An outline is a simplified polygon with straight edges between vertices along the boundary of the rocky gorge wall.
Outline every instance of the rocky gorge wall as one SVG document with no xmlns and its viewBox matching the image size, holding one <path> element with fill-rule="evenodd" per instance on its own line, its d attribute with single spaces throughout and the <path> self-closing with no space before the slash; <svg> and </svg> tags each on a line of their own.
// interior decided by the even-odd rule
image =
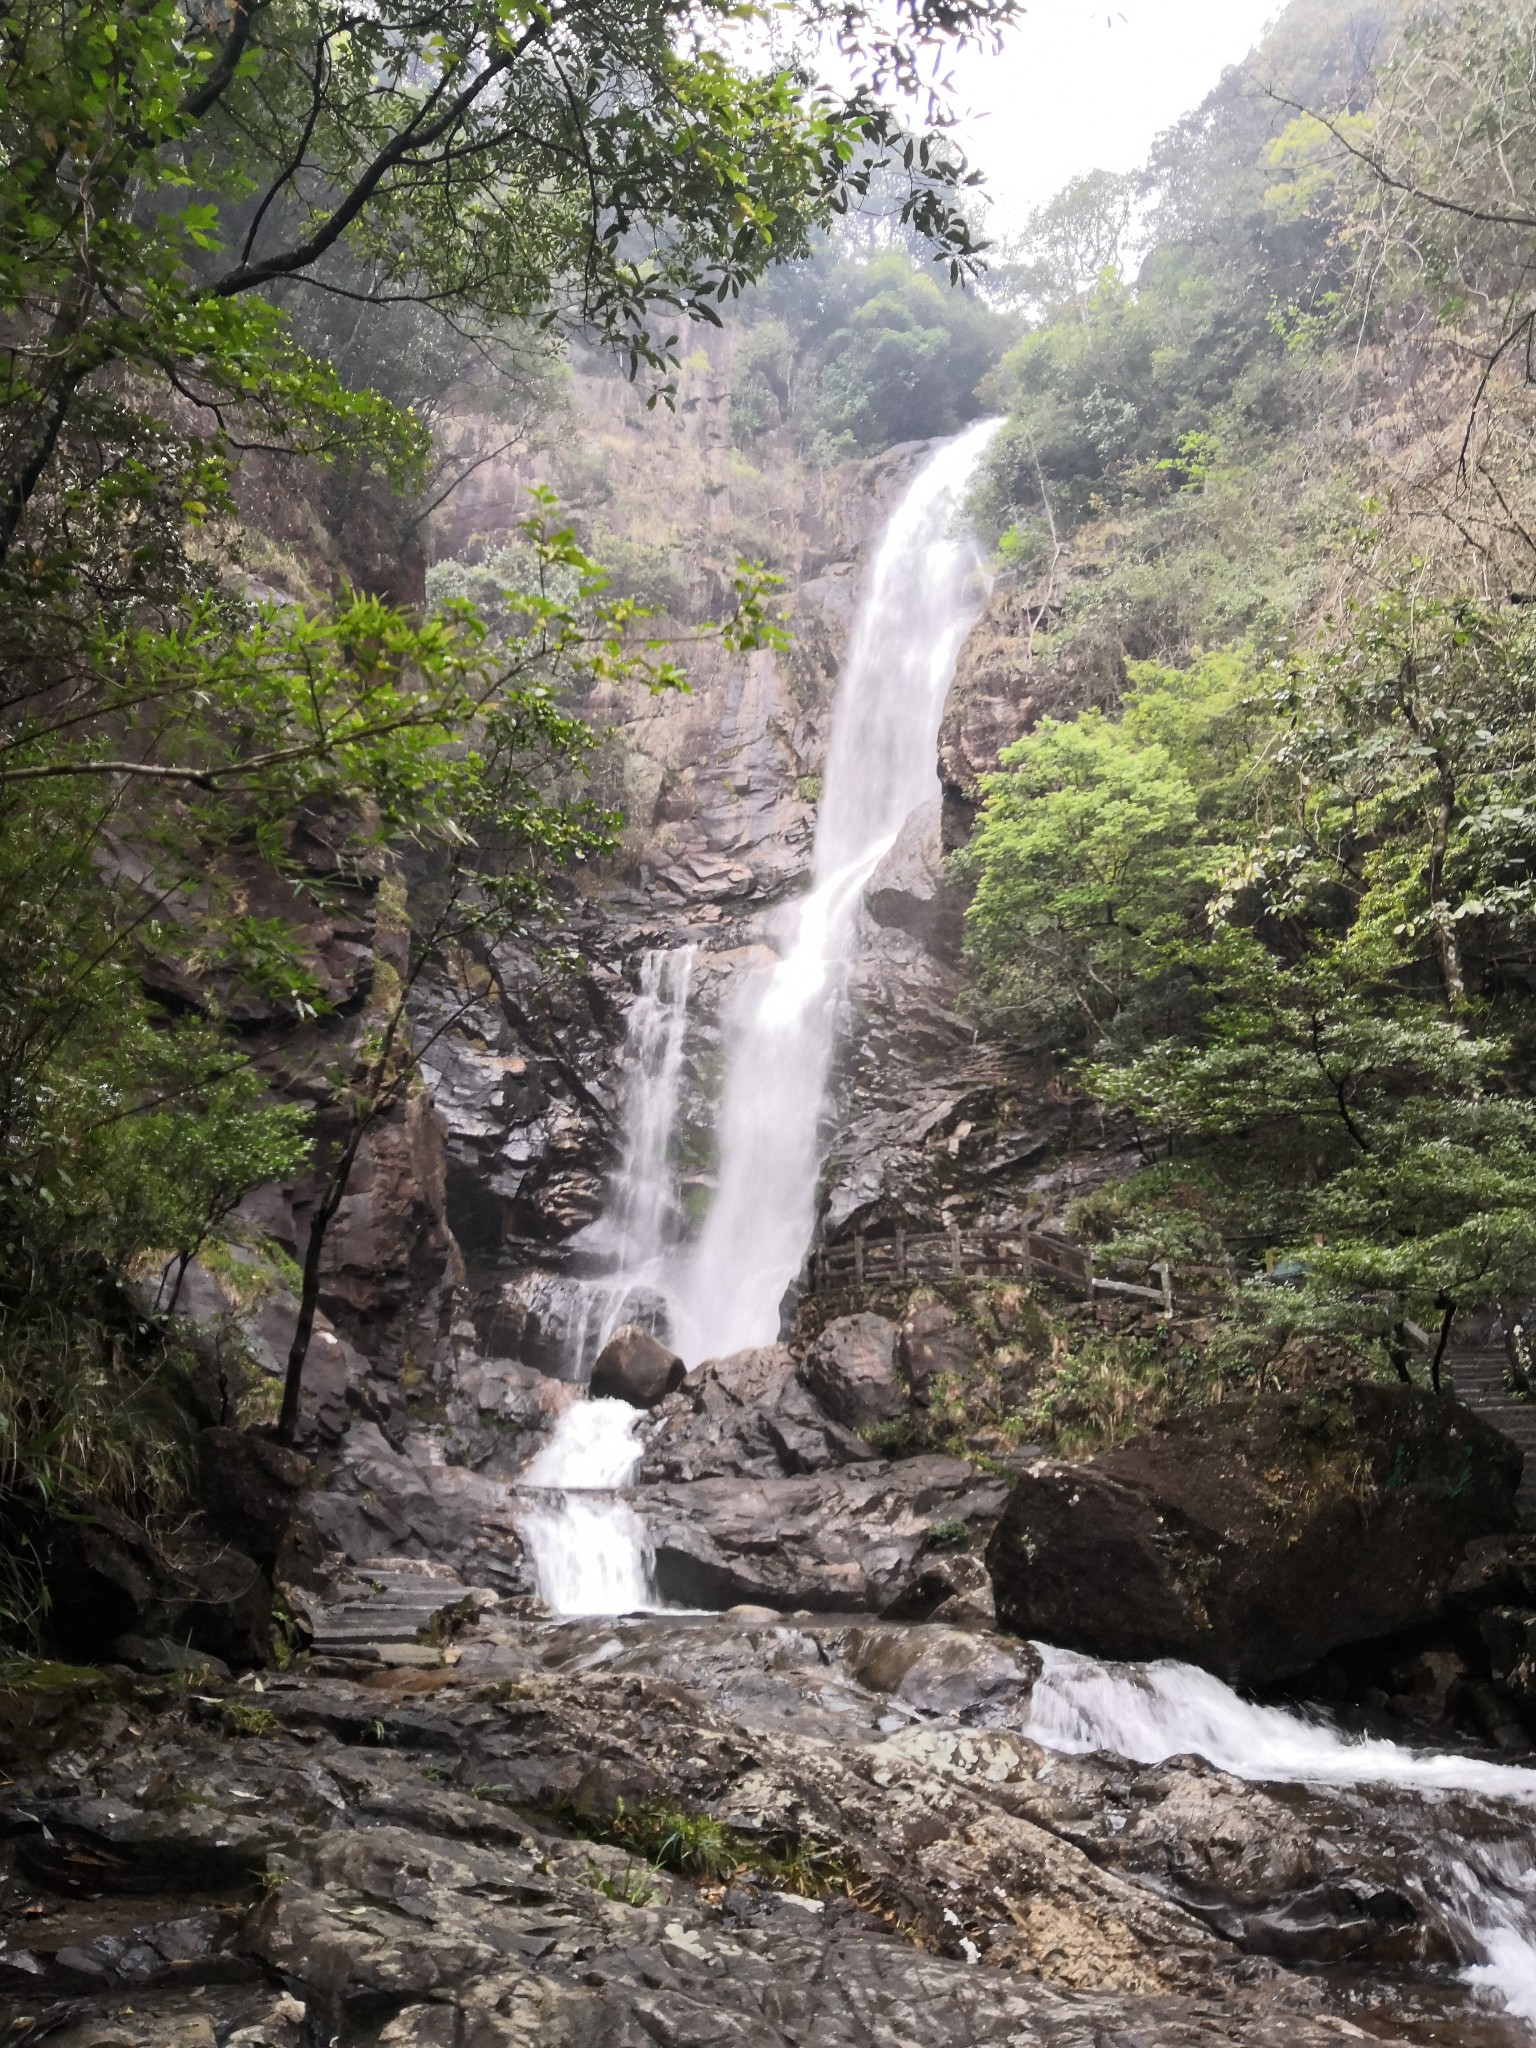
<svg viewBox="0 0 1536 2048">
<path fill-rule="evenodd" d="M 684 633 L 718 610 L 734 556 L 751 550 L 783 576 L 790 649 L 734 657 L 712 644 L 687 652 L 688 695 L 597 692 L 580 708 L 604 733 L 593 792 L 626 812 L 618 857 L 565 880 L 560 929 L 478 964 L 479 986 L 429 988 L 416 1019 L 424 1043 L 453 1011 L 464 1013 L 422 1056 L 423 1093 L 369 1141 L 330 1242 L 311 1404 L 334 1436 L 341 1398 L 380 1424 L 454 1385 L 466 1358 L 511 1358 L 559 1373 L 567 1343 L 557 1286 L 573 1237 L 597 1215 L 615 1156 L 625 1026 L 647 950 L 694 947 L 684 1121 L 685 1199 L 702 1204 L 710 1182 L 710 1098 L 718 1086 L 722 1003 L 737 974 L 767 956 L 781 907 L 806 884 L 834 690 L 868 548 L 924 451 L 918 443 L 831 472 L 806 469 L 784 434 L 748 462 L 730 438 L 730 334 L 683 366 L 676 412 L 645 412 L 640 394 L 612 376 L 572 375 L 546 440 L 483 464 L 433 519 L 431 553 L 471 560 L 514 539 L 531 483 L 553 487 L 595 551 L 607 542 L 642 596 L 657 585 Z M 916 814 L 871 883 L 834 1091 L 836 1127 L 826 1178 L 826 1228 L 835 1235 L 871 1222 L 939 1225 L 953 1214 L 999 1222 L 1050 1202 L 1033 1183 L 1081 1116 L 1029 1059 L 984 1043 L 961 1008 L 958 905 L 941 871 L 958 773 L 967 792 L 1036 708 L 1007 667 L 1007 633 L 992 616 L 962 660 L 944 722 L 945 796 Z M 291 1256 L 301 1245 L 310 1192 L 270 1189 L 247 1205 L 251 1223 Z M 260 1357 L 278 1358 L 285 1287 L 276 1284 L 261 1307 Z M 363 902 L 351 942 L 365 963 L 371 928 Z"/>
</svg>

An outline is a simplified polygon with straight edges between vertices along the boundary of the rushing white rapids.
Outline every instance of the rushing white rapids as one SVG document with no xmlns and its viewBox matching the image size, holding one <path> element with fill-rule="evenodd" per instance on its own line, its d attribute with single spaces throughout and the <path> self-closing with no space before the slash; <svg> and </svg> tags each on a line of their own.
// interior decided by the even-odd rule
<svg viewBox="0 0 1536 2048">
<path fill-rule="evenodd" d="M 981 550 L 957 525 L 963 493 L 998 423 L 983 422 L 938 449 L 920 469 L 889 521 L 870 566 L 839 688 L 817 828 L 811 889 L 801 902 L 795 940 L 773 969 L 742 990 L 736 1009 L 717 1127 L 719 1158 L 717 1189 L 696 1246 L 673 1291 L 673 1343 L 691 1361 L 778 1340 L 782 1298 L 799 1271 L 812 1235 L 816 1184 L 822 1157 L 820 1125 L 832 1056 L 838 1004 L 851 954 L 862 891 L 913 809 L 936 792 L 936 736 L 958 655 L 984 598 Z"/>
<path fill-rule="evenodd" d="M 638 1411 L 617 1399 L 577 1400 L 561 1414 L 549 1439 L 520 1477 L 520 1488 L 527 1489 L 517 1521 L 532 1560 L 541 1596 L 556 1614 L 575 1616 L 635 1612 L 655 1606 L 644 1525 L 621 1492 L 631 1481 L 642 1451 L 635 1435 Z"/>
<path fill-rule="evenodd" d="M 1025 1734 L 1042 1746 L 1070 1754 L 1104 1750 L 1149 1765 L 1192 1752 L 1234 1776 L 1256 1781 L 1285 1780 L 1327 1787 L 1378 1787 L 1419 1799 L 1425 1808 L 1417 1832 L 1424 1844 L 1423 1871 L 1472 1958 L 1464 1977 L 1500 2000 L 1511 2014 L 1536 2027 L 1536 1771 L 1454 1755 L 1417 1752 L 1385 1739 L 1350 1738 L 1322 1721 L 1247 1701 L 1199 1668 L 1168 1660 L 1141 1665 L 1111 1665 L 1040 1643 L 1044 1671 L 1032 1691 Z M 1468 1840 L 1463 1822 L 1470 1807 L 1484 1822 Z"/>
</svg>

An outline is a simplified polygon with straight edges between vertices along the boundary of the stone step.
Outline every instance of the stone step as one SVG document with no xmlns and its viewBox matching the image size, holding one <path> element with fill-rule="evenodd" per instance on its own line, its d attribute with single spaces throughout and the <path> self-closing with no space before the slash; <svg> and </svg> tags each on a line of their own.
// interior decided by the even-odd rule
<svg viewBox="0 0 1536 2048">
<path fill-rule="evenodd" d="M 1514 1443 L 1524 1455 L 1521 1483 L 1516 1496 L 1517 1507 L 1527 1522 L 1536 1520 L 1536 1403 L 1517 1400 L 1504 1384 L 1508 1360 L 1501 1346 L 1447 1353 L 1444 1371 L 1450 1387 L 1456 1396 Z"/>
<path fill-rule="evenodd" d="M 366 1661 L 402 1662 L 389 1651 L 408 1647 L 423 1656 L 499 1604 L 499 1596 L 487 1588 L 469 1586 L 452 1567 L 421 1560 L 375 1559 L 332 1571 L 318 1588 L 298 1593 L 299 1619 L 310 1635 L 314 1655 L 356 1658 Z"/>
</svg>

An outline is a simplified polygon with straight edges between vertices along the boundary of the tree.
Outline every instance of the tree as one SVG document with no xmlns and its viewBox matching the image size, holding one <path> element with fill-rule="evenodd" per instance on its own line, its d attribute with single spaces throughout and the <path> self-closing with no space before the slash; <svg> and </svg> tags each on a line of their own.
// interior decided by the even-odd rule
<svg viewBox="0 0 1536 2048">
<path fill-rule="evenodd" d="M 951 434 L 983 411 L 976 388 L 996 355 L 1006 332 L 1004 321 L 973 295 L 947 291 L 917 269 L 903 252 L 891 251 L 860 267 L 843 324 L 826 339 L 815 409 L 827 452 L 874 452 L 897 441 Z"/>
<path fill-rule="evenodd" d="M 1045 1033 L 1061 1046 L 1131 1041 L 1181 1003 L 1189 975 L 1185 947 L 1199 936 L 1221 857 L 1223 826 L 1212 800 L 1250 737 L 1244 707 L 1254 687 L 1242 660 L 1216 655 L 1187 673 L 1139 665 L 1119 717 L 1090 710 L 1071 720 L 1047 719 L 1004 753 L 999 772 L 983 780 L 984 805 L 976 832 L 958 866 L 976 884 L 967 917 L 967 958 L 988 1008 L 1016 1028 Z"/>
<path fill-rule="evenodd" d="M 1118 1221 L 1140 1255 L 1180 1256 L 1195 1218 L 1251 1258 L 1266 1252 L 1288 1284 L 1252 1283 L 1243 1316 L 1270 1333 L 1317 1333 L 1407 1370 L 1404 1332 L 1436 1326 L 1435 1371 L 1457 1315 L 1536 1289 L 1536 1108 L 1531 1099 L 1526 995 L 1536 973 L 1529 829 L 1536 732 L 1531 627 L 1498 611 L 1427 600 L 1409 588 L 1356 613 L 1332 644 L 1260 668 L 1228 654 L 1183 672 L 1140 668 L 1121 714 L 1046 723 L 1011 751 L 990 784 L 971 859 L 977 882 L 967 941 L 981 991 L 1006 1017 L 1093 1051 L 1082 1078 L 1107 1105 L 1128 1114 L 1158 1168 L 1126 1188 Z"/>
<path fill-rule="evenodd" d="M 579 328 L 663 381 L 682 319 L 704 319 L 853 200 L 884 163 L 901 166 L 905 215 L 961 274 L 978 258 L 959 200 L 970 174 L 939 133 L 908 134 L 897 115 L 941 46 L 995 33 L 1013 0 L 906 1 L 891 15 L 807 7 L 778 59 L 783 30 L 720 0 L 539 4 L 239 0 L 217 9 L 170 0 L 24 0 L 5 14 L 0 70 L 0 868 L 13 914 L 0 1022 L 14 1059 L 0 1080 L 0 1302 L 16 1359 L 82 1262 L 100 1280 L 68 1342 L 100 1359 L 124 1356 L 109 1328 L 132 1257 L 153 1250 L 180 1258 L 225 1208 L 233 1182 L 292 1156 L 293 1122 L 268 1122 L 230 1023 L 255 997 L 297 1020 L 321 1007 L 300 929 L 331 895 L 376 898 L 408 844 L 460 908 L 444 932 L 540 912 L 539 876 L 601 839 L 604 825 L 567 787 L 587 742 L 565 699 L 596 674 L 676 679 L 635 608 L 605 601 L 594 569 L 540 512 L 532 583 L 510 596 L 519 631 L 497 645 L 463 605 L 424 617 L 349 588 L 313 608 L 248 602 L 231 563 L 235 471 L 253 450 L 414 489 L 434 460 L 420 338 L 430 317 L 476 349 Z M 163 1184 L 174 1100 L 209 1126 L 188 1209 L 93 1237 L 108 1192 Z M 364 1127 L 409 1080 L 400 1009 L 377 984 L 377 1030 L 343 1078 Z M 382 350 L 338 345 L 335 309 L 413 339 L 385 376 Z M 299 821 L 322 812 L 336 825 L 335 876 L 318 877 L 294 850 Z M 736 644 L 762 641 L 764 578 L 742 573 Z M 93 1112 L 70 1076 L 97 1074 L 117 1149 L 88 1143 Z M 216 1140 L 222 1103 L 272 1140 L 244 1155 Z M 294 915 L 258 915 L 249 902 L 254 872 L 279 877 Z M 567 603 L 538 580 L 563 568 L 580 586 Z M 45 1158 L 80 1191 L 61 1208 Z M 828 36 L 840 43 L 833 87 L 818 52 Z"/>
</svg>

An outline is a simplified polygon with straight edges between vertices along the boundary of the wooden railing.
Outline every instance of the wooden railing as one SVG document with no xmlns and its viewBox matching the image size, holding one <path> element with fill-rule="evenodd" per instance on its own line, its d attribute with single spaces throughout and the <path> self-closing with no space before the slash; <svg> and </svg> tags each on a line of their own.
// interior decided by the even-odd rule
<svg viewBox="0 0 1536 2048">
<path fill-rule="evenodd" d="M 1159 1264 L 1145 1269 L 1157 1279 L 1152 1286 L 1095 1273 L 1092 1251 L 1055 1235 L 1023 1229 L 1005 1233 L 965 1230 L 953 1225 L 944 1232 L 910 1234 L 899 1228 L 889 1236 L 872 1237 L 858 1231 L 849 1240 L 814 1250 L 809 1263 L 808 1290 L 813 1295 L 919 1281 L 976 1276 L 1005 1278 L 1026 1282 L 1039 1275 L 1083 1296 L 1120 1295 L 1152 1301 L 1171 1318 L 1177 1297 L 1209 1298 L 1225 1291 L 1233 1276 L 1224 1268 Z"/>
</svg>

